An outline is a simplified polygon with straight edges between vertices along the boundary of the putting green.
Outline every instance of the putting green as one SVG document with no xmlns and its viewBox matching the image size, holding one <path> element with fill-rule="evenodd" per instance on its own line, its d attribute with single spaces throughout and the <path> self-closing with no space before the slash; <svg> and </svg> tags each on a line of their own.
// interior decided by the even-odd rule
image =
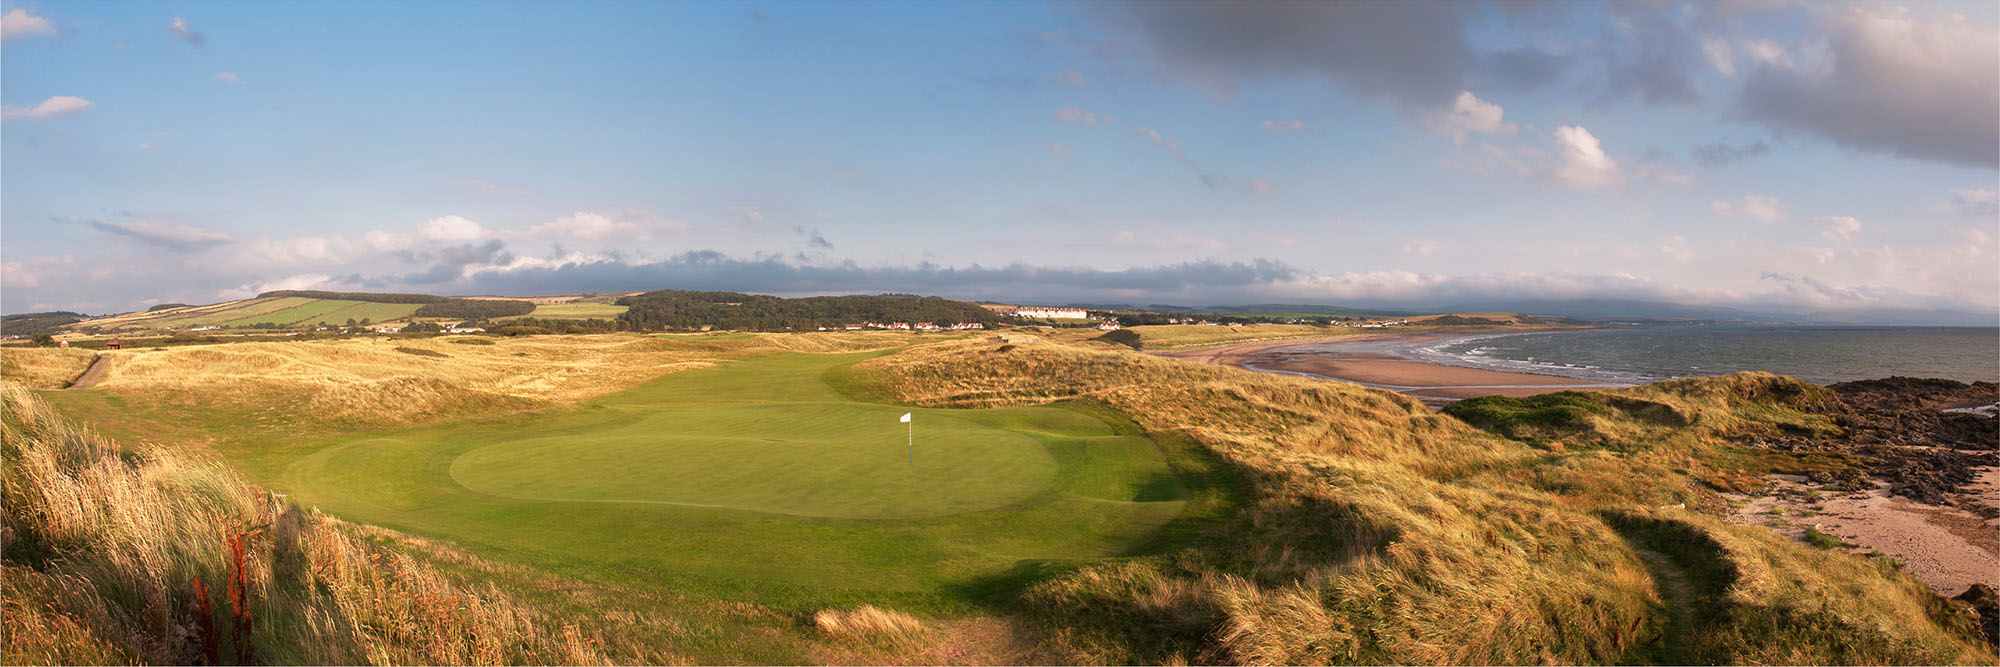
<svg viewBox="0 0 2000 667">
<path fill-rule="evenodd" d="M 952 417 L 923 415 L 922 448 L 914 447 L 899 419 L 903 409 L 832 402 L 653 411 L 632 422 L 576 435 L 524 439 L 478 448 L 457 458 L 450 469 L 454 479 L 469 489 L 502 496 L 543 500 L 652 502 L 729 508 L 818 517 L 883 518 L 942 516 L 995 508 L 1030 497 L 1053 483 L 1058 466 L 1038 441 L 1024 435 Z"/>
<path fill-rule="evenodd" d="M 303 503 L 346 518 L 455 541 L 487 554 L 586 576 L 605 576 L 679 591 L 702 590 L 747 599 L 825 604 L 829 591 L 890 591 L 931 596 L 1008 572 L 1026 562 L 1119 556 L 1150 548 L 1163 527 L 1182 515 L 1190 491 L 1174 473 L 1159 445 L 1120 417 L 1078 405 L 966 410 L 913 408 L 853 401 L 836 390 L 847 365 L 882 353 L 820 355 L 772 353 L 682 372 L 569 409 L 482 419 L 397 432 L 358 434 L 312 448 L 283 465 L 278 485 Z M 898 416 L 914 413 L 914 459 Z"/>
</svg>

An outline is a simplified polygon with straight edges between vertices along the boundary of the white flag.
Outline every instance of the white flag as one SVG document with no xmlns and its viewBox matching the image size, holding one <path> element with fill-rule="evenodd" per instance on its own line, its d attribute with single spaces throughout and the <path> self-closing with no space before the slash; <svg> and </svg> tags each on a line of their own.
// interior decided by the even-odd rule
<svg viewBox="0 0 2000 667">
<path fill-rule="evenodd" d="M 911 422 L 911 413 L 906 413 L 902 415 L 899 421 L 903 423 L 907 423 Z"/>
</svg>

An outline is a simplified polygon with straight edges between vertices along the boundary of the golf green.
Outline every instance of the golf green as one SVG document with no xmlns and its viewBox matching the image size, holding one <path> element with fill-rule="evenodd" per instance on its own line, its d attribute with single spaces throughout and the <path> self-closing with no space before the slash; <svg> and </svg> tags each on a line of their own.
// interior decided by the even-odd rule
<svg viewBox="0 0 2000 667">
<path fill-rule="evenodd" d="M 1189 492 L 1153 439 L 1119 416 L 1081 405 L 964 410 L 913 408 L 852 400 L 837 390 L 849 365 L 881 352 L 845 354 L 772 353 L 679 373 L 572 408 L 358 436 L 316 448 L 285 465 L 280 485 L 300 502 L 346 518 L 454 541 L 483 553 L 586 576 L 609 576 L 680 591 L 708 590 L 749 599 L 817 605 L 835 590 L 931 595 L 1008 572 L 1025 562 L 1098 558 L 1138 553 L 1183 512 Z"/>
<path fill-rule="evenodd" d="M 470 489 L 501 496 L 550 500 L 653 502 L 742 509 L 807 516 L 865 518 L 941 516 L 995 508 L 1030 497 L 1053 482 L 1058 465 L 1037 441 L 1024 435 L 952 417 L 924 415 L 920 451 L 899 419 L 903 409 L 830 402 L 652 411 L 631 422 L 575 435 L 531 438 L 485 446 L 458 457 L 451 468 L 453 479 Z"/>
</svg>

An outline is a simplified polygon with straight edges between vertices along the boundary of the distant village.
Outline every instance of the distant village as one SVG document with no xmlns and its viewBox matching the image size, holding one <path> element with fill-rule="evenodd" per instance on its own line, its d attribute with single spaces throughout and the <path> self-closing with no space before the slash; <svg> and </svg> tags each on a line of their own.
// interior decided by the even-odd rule
<svg viewBox="0 0 2000 667">
<path fill-rule="evenodd" d="M 978 304 L 1003 319 L 999 326 L 1034 325 L 1096 329 L 1102 331 L 1113 331 L 1129 326 L 1161 324 L 1195 326 L 1242 326 L 1252 322 L 1331 326 L 1374 329 L 1411 325 L 1410 319 L 1380 319 L 1317 317 L 1258 317 L 1232 318 L 1206 314 L 1169 315 L 1158 313 L 1107 310 L 1095 311 L 1081 307 L 1024 305 Z M 488 332 L 491 325 L 481 321 L 425 321 L 357 322 L 350 319 L 345 326 L 323 323 L 284 330 L 269 324 L 244 326 L 204 325 L 181 328 L 164 327 L 166 333 L 186 333 L 263 331 L 273 335 L 294 336 L 323 332 L 393 334 L 423 333 L 472 334 Z M 847 324 L 815 327 L 819 331 L 962 331 L 987 329 L 989 325 L 978 322 L 862 321 Z M 64 328 L 49 332 L 59 339 L 90 336 L 92 333 Z M 16 334 L 0 336 L 0 340 L 13 340 L 27 337 Z M 67 348 L 67 339 L 60 344 Z"/>
</svg>

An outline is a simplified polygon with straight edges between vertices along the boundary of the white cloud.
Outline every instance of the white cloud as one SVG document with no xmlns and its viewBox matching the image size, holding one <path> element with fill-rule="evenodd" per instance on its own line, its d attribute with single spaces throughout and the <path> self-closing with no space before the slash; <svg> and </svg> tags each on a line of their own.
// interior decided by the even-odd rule
<svg viewBox="0 0 2000 667">
<path fill-rule="evenodd" d="M 53 96 L 32 107 L 25 108 L 11 107 L 0 107 L 0 115 L 9 118 L 45 118 L 61 116 L 75 113 L 88 109 L 93 103 L 81 97 L 69 96 Z"/>
<path fill-rule="evenodd" d="M 180 17 L 175 17 L 166 29 L 177 39 L 196 47 L 205 45 L 205 35 L 199 32 L 193 31 L 186 20 Z"/>
<path fill-rule="evenodd" d="M 1283 121 L 1265 120 L 1259 124 L 1259 130 L 1264 132 L 1283 135 L 1288 134 L 1323 134 L 1324 130 L 1299 120 Z"/>
<path fill-rule="evenodd" d="M 1432 131 L 1451 136 L 1455 142 L 1463 142 L 1468 134 L 1479 133 L 1510 134 L 1516 131 L 1515 124 L 1503 122 L 1504 110 L 1500 105 L 1481 100 L 1468 91 L 1461 91 L 1456 98 L 1452 107 L 1431 112 L 1423 116 L 1423 121 Z"/>
<path fill-rule="evenodd" d="M 1658 249 L 1661 254 L 1680 262 L 1686 262 L 1693 259 L 1694 254 L 1683 235 L 1672 235 L 1667 237 Z"/>
<path fill-rule="evenodd" d="M 410 235 L 376 230 L 372 230 L 363 235 L 363 242 L 370 248 L 378 252 L 392 252 L 410 248 L 415 240 Z"/>
<path fill-rule="evenodd" d="M 1055 110 L 1054 114 L 1056 118 L 1064 122 L 1090 125 L 1103 124 L 1113 124 L 1113 118 L 1107 115 L 1101 117 L 1096 113 L 1083 110 L 1075 106 L 1064 106 Z"/>
<path fill-rule="evenodd" d="M 1278 195 L 1281 191 L 1278 187 L 1266 181 L 1256 178 L 1252 178 L 1246 183 L 1250 188 L 1259 195 L 1268 196 Z"/>
<path fill-rule="evenodd" d="M 1402 253 L 1420 256 L 1429 256 L 1434 254 L 1441 248 L 1441 244 L 1436 240 L 1425 238 L 1406 239 L 1402 244 Z"/>
<path fill-rule="evenodd" d="M 645 242 L 653 240 L 655 229 L 680 229 L 682 225 L 667 221 L 609 216 L 593 212 L 578 212 L 569 216 L 531 227 L 528 232 L 533 235 L 559 236 L 591 241 L 613 238 Z"/>
<path fill-rule="evenodd" d="M 1711 204 L 1711 209 L 1720 215 L 1729 216 L 1743 216 L 1766 222 L 1774 222 L 1785 218 L 1784 208 L 1787 204 L 1774 197 L 1751 195 L 1746 195 L 1734 202 L 1716 201 Z"/>
<path fill-rule="evenodd" d="M 1620 178 L 1616 161 L 1606 155 L 1597 138 L 1580 126 L 1559 126 L 1554 132 L 1554 138 L 1557 144 L 1557 164 L 1553 175 L 1557 181 L 1574 188 L 1594 188 L 1616 183 Z"/>
<path fill-rule="evenodd" d="M 1789 50 L 1771 42 L 1747 42 L 1737 45 L 1756 66 L 1744 68 L 1744 85 L 1732 115 L 1782 131 L 1800 131 L 1818 135 L 1850 149 L 1987 169 L 2000 165 L 2000 91 L 2000 31 L 1991 20 L 1883 4 L 1857 3 L 1814 12 L 1821 29 Z"/>
<path fill-rule="evenodd" d="M 56 34 L 52 22 L 25 9 L 17 8 L 0 17 L 0 40 L 9 40 L 31 36 Z"/>
<path fill-rule="evenodd" d="M 1148 127 L 1139 127 L 1134 130 L 1151 143 L 1167 151 L 1177 160 L 1183 163 L 1192 164 L 1191 160 L 1184 154 L 1175 138 L 1166 136 Z"/>
<path fill-rule="evenodd" d="M 485 229 L 477 223 L 457 215 L 448 215 L 426 221 L 417 228 L 416 235 L 424 240 L 449 242 L 475 240 L 486 234 Z"/>
<path fill-rule="evenodd" d="M 126 222 L 98 220 L 86 220 L 85 224 L 111 234 L 129 237 L 146 243 L 182 249 L 220 244 L 232 240 L 228 235 L 182 223 L 141 220 Z"/>
<path fill-rule="evenodd" d="M 1975 227 L 1967 227 L 1955 230 L 1954 234 L 1964 243 L 1959 249 L 1961 255 L 1975 258 L 1980 257 L 1995 249 L 1995 238 L 1987 230 Z"/>
<path fill-rule="evenodd" d="M 1790 54 L 1781 46 L 1771 41 L 1762 39 L 1743 41 L 1740 46 L 1747 59 L 1754 63 L 1769 67 L 1782 67 L 1789 68 L 1794 66 L 1794 61 Z"/>
<path fill-rule="evenodd" d="M 727 209 L 737 214 L 748 224 L 755 224 L 761 222 L 765 219 L 765 215 L 755 207 L 745 206 L 732 206 Z"/>
<path fill-rule="evenodd" d="M 1733 51 L 1726 40 L 1719 38 L 1707 38 L 1702 41 L 1701 46 L 1704 57 L 1715 70 L 1726 75 L 1735 75 L 1735 71 Z"/>
<path fill-rule="evenodd" d="M 1991 216 L 2000 213 L 2000 194 L 1991 189 L 1981 188 L 1957 189 L 1949 190 L 1952 198 L 1949 208 L 1958 212 L 1971 215 Z"/>
<path fill-rule="evenodd" d="M 235 85 L 240 85 L 245 82 L 235 73 L 226 71 L 215 74 L 213 78 L 216 80 Z"/>
<path fill-rule="evenodd" d="M 1074 87 L 1081 87 L 1085 85 L 1085 81 L 1083 75 L 1074 69 L 1070 69 L 1057 74 L 1052 78 L 1053 82 L 1059 85 Z"/>
<path fill-rule="evenodd" d="M 1065 158 L 1070 157 L 1073 153 L 1071 149 L 1065 145 L 1059 142 L 1048 142 L 1047 147 L 1052 155 L 1059 158 Z"/>
<path fill-rule="evenodd" d="M 1862 227 L 1861 222 L 1850 216 L 1821 216 L 1813 218 L 1813 222 L 1823 225 L 1821 235 L 1829 241 L 1844 242 L 1851 240 L 1855 234 L 1859 232 Z"/>
<path fill-rule="evenodd" d="M 45 280 L 54 281 L 74 274 L 80 266 L 73 255 L 40 257 L 22 261 L 0 262 L 0 283 L 11 288 L 39 287 Z"/>
<path fill-rule="evenodd" d="M 356 248 L 353 243 L 339 236 L 313 236 L 284 240 L 258 239 L 233 246 L 229 265 L 233 268 L 264 267 L 298 267 L 308 265 L 328 265 L 341 263 L 354 258 Z"/>
<path fill-rule="evenodd" d="M 294 275 L 274 280 L 244 284 L 232 289 L 225 289 L 218 292 L 217 297 L 224 300 L 248 299 L 265 292 L 284 290 L 300 290 L 331 287 L 337 286 L 332 276 L 318 273 L 307 273 Z"/>
</svg>

